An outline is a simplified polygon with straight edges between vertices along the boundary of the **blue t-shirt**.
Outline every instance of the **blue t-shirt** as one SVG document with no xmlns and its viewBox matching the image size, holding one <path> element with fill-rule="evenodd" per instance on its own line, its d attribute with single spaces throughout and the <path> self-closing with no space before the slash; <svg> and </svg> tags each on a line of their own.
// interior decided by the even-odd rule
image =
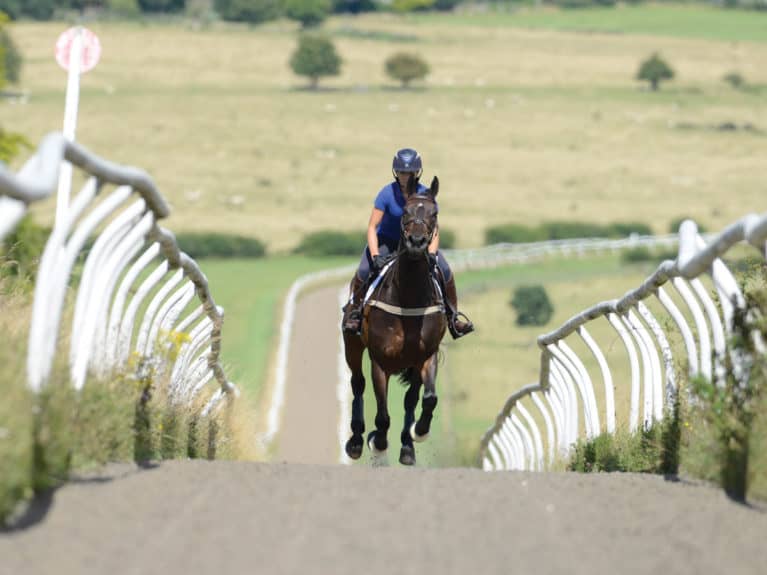
<svg viewBox="0 0 767 575">
<path fill-rule="evenodd" d="M 375 199 L 374 207 L 384 212 L 383 218 L 377 229 L 377 234 L 396 241 L 399 240 L 401 219 L 404 212 L 405 198 L 398 182 L 394 181 L 381 189 Z M 423 194 L 429 189 L 419 182 L 416 194 Z"/>
</svg>

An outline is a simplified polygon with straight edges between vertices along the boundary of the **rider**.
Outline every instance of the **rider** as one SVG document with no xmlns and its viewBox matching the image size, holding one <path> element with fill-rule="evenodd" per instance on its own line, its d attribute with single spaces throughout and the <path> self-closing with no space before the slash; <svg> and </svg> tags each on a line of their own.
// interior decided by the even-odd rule
<svg viewBox="0 0 767 575">
<path fill-rule="evenodd" d="M 388 260 L 387 256 L 397 253 L 400 236 L 400 224 L 405 203 L 404 191 L 411 174 L 415 176 L 417 184 L 416 194 L 424 194 L 428 189 L 418 181 L 422 173 L 422 161 L 420 155 L 413 149 L 405 148 L 398 151 L 393 158 L 392 169 L 394 181 L 382 188 L 376 197 L 367 230 L 367 245 L 362 256 L 360 264 L 350 286 L 352 296 L 350 302 L 344 309 L 343 330 L 348 332 L 359 333 L 361 327 L 362 303 L 372 270 L 375 275 L 379 273 Z M 459 316 L 466 317 L 457 312 L 457 295 L 454 276 L 446 260 L 439 251 L 439 233 L 437 225 L 432 241 L 428 247 L 429 257 L 432 262 L 436 260 L 444 279 L 445 296 L 448 304 L 448 320 L 453 337 L 457 338 L 472 332 L 474 328 L 470 321 L 462 321 Z"/>
</svg>

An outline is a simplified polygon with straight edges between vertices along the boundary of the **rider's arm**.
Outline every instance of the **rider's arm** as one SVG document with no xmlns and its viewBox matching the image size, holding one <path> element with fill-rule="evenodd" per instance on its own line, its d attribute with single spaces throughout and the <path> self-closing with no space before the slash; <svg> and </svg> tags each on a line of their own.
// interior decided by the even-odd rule
<svg viewBox="0 0 767 575">
<path fill-rule="evenodd" d="M 433 237 L 431 242 L 428 248 L 428 252 L 432 254 L 436 254 L 439 248 L 439 226 L 437 225 L 435 229 Z"/>
<path fill-rule="evenodd" d="M 371 257 L 374 257 L 379 254 L 379 248 L 377 236 L 377 227 L 381 222 L 385 211 L 373 207 L 368 226 L 367 235 L 367 241 Z"/>
</svg>

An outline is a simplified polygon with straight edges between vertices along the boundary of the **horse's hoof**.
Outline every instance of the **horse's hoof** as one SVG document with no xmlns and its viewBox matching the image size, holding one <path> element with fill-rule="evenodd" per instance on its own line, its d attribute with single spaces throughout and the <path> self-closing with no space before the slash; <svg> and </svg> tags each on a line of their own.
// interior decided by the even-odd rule
<svg viewBox="0 0 767 575">
<path fill-rule="evenodd" d="M 411 446 L 402 446 L 400 454 L 399 461 L 402 465 L 411 466 L 415 465 L 416 461 L 415 452 L 414 448 Z"/>
<path fill-rule="evenodd" d="M 376 431 L 371 431 L 368 436 L 368 440 L 367 441 L 369 449 L 376 455 L 387 453 L 386 452 L 388 448 L 388 443 L 383 449 L 379 449 L 376 445 L 375 438 L 376 440 Z"/>
<path fill-rule="evenodd" d="M 418 435 L 416 431 L 416 423 L 413 423 L 410 428 L 410 434 L 412 439 L 416 442 L 420 443 L 426 441 L 429 436 L 429 432 L 424 435 Z"/>
<path fill-rule="evenodd" d="M 364 441 L 361 435 L 353 435 L 347 442 L 345 448 L 346 453 L 351 459 L 356 460 L 360 458 L 362 454 Z"/>
</svg>

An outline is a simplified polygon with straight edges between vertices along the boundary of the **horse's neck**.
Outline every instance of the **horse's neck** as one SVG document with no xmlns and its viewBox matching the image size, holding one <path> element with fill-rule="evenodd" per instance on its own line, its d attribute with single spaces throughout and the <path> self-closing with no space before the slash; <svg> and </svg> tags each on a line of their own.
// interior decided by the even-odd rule
<svg viewBox="0 0 767 575">
<path fill-rule="evenodd" d="M 423 307 L 432 303 L 433 291 L 427 258 L 413 260 L 404 255 L 400 255 L 396 264 L 391 295 L 397 299 L 397 304 L 403 307 Z"/>
</svg>

